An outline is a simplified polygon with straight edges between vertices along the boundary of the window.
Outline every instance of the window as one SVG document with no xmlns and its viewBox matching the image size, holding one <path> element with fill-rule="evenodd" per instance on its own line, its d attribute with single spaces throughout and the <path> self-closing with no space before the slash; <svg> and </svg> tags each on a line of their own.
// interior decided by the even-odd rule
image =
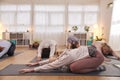
<svg viewBox="0 0 120 80">
<path fill-rule="evenodd" d="M 34 39 L 38 39 L 38 38 L 42 40 L 47 39 L 53 39 L 57 41 L 57 42 L 61 41 L 61 37 L 62 38 L 64 42 L 65 41 L 64 38 L 65 40 L 65 35 L 63 35 L 64 33 L 65 17 L 64 15 L 65 13 L 65 7 L 62 5 L 35 5 L 34 10 L 34 26 L 35 24 L 34 32 L 34 36 L 33 34 Z"/>
<path fill-rule="evenodd" d="M 112 17 L 111 27 L 110 32 L 109 40 L 109 44 L 112 48 L 112 49 L 116 51 L 120 51 L 120 45 L 118 45 L 118 44 L 120 40 L 120 15 L 119 17 L 120 13 L 119 7 L 120 3 L 120 0 L 114 0 L 113 10 Z M 110 7 L 109 6 L 109 8 L 110 8 Z"/>
<path fill-rule="evenodd" d="M 49 5 L 49 4 L 44 5 L 34 4 L 35 5 L 27 4 L 19 5 L 21 4 L 16 4 L 14 5 L 0 5 L 0 22 L 2 23 L 6 30 L 7 30 L 10 32 L 25 32 L 29 29 L 31 28 L 32 30 L 32 39 L 36 40 L 53 39 L 57 41 L 59 43 L 64 44 L 66 40 L 65 39 L 65 35 L 66 27 L 72 28 L 72 26 L 76 26 L 80 27 L 78 29 L 79 32 L 84 32 L 84 26 L 86 25 L 90 26 L 95 24 L 97 23 L 99 8 L 98 10 L 98 5 L 70 5 L 66 4 L 62 5 L 52 5 L 54 4 Z"/>
<path fill-rule="evenodd" d="M 98 10 L 99 12 L 98 7 L 97 5 L 69 5 L 68 8 L 68 25 L 70 29 L 74 26 L 78 26 L 79 28 L 79 30 L 77 31 L 84 32 L 84 27 L 85 25 L 90 26 L 91 26 L 97 23 L 98 15 Z"/>
<path fill-rule="evenodd" d="M 30 13 L 31 9 L 30 5 L 0 5 L 0 20 L 3 25 L 7 31 L 12 32 L 24 32 L 28 30 L 31 24 L 30 25 L 31 21 L 31 15 L 30 17 L 31 11 Z"/>
<path fill-rule="evenodd" d="M 35 32 L 47 32 L 45 31 L 50 32 L 63 32 L 64 30 L 64 7 L 62 6 L 48 6 L 50 5 L 46 6 L 42 5 L 41 6 L 37 5 L 35 7 L 35 13 L 34 11 L 35 15 L 34 19 L 35 25 Z M 42 29 L 39 29 L 40 28 Z"/>
</svg>

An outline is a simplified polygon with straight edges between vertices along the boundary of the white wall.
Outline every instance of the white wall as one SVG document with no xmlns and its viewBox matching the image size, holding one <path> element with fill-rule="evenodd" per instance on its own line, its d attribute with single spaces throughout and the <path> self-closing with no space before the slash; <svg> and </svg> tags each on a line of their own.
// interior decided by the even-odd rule
<svg viewBox="0 0 120 80">
<path fill-rule="evenodd" d="M 111 23 L 112 11 L 112 7 L 108 7 L 108 4 L 111 2 L 113 2 L 113 0 L 100 0 L 100 19 L 99 23 L 100 21 L 99 25 L 100 27 L 104 27 L 103 34 L 104 32 L 104 37 L 108 43 L 109 39 L 110 29 Z"/>
</svg>

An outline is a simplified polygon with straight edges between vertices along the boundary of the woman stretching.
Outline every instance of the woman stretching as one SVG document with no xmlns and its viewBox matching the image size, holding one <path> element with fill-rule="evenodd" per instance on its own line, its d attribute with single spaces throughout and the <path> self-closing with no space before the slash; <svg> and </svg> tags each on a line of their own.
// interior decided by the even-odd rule
<svg viewBox="0 0 120 80">
<path fill-rule="evenodd" d="M 120 56 L 116 55 L 116 54 L 108 44 L 102 41 L 97 41 L 92 44 L 93 45 L 97 48 L 97 51 L 99 51 L 98 55 L 97 53 L 95 57 L 86 58 L 81 60 L 81 59 L 76 61 L 71 64 L 70 65 L 70 70 L 75 73 L 84 73 L 88 72 L 93 71 L 97 68 L 98 68 L 98 67 L 101 63 L 103 59 L 102 58 L 104 57 L 105 62 L 106 61 L 110 61 L 109 57 L 108 59 L 107 56 L 112 56 L 110 55 L 114 56 L 119 60 L 120 60 Z M 102 67 L 103 70 L 106 68 Z M 105 56 L 102 57 L 101 54 Z"/>
<path fill-rule="evenodd" d="M 87 59 L 88 57 L 88 59 L 98 56 L 99 59 L 100 57 L 100 61 L 96 63 L 98 65 L 94 65 L 94 66 L 90 68 L 88 66 L 88 71 L 85 72 L 87 72 L 91 71 L 96 70 L 97 67 L 101 64 L 103 64 L 101 63 L 105 60 L 104 59 L 103 55 L 98 52 L 95 46 L 91 46 L 89 47 L 85 46 L 81 46 L 75 49 L 69 50 L 66 49 L 55 61 L 51 62 L 49 60 L 43 61 L 32 63 L 26 64 L 29 66 L 39 65 L 38 67 L 32 68 L 22 69 L 18 72 L 24 73 L 31 72 L 46 71 L 51 69 L 55 69 L 65 65 L 70 65 L 70 64 L 75 62 L 79 60 Z M 90 64 L 91 66 L 94 64 Z M 88 65 L 87 62 L 86 65 Z M 84 69 L 87 70 L 87 68 Z M 80 63 L 79 66 L 81 65 Z"/>
</svg>

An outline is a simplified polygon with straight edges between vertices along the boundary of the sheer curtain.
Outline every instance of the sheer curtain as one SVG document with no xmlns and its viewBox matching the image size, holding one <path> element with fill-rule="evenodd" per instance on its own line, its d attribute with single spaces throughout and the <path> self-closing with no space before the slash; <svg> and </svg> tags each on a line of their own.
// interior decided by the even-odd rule
<svg viewBox="0 0 120 80">
<path fill-rule="evenodd" d="M 34 29 L 33 34 L 34 32 L 33 37 L 33 39 L 36 40 L 40 41 L 41 40 L 49 40 L 53 39 L 51 40 L 56 40 L 59 44 L 60 45 L 64 45 L 65 43 L 65 33 L 64 29 L 65 25 L 65 21 L 64 16 L 65 18 L 64 13 L 65 15 L 64 11 L 65 13 L 65 7 L 61 5 L 35 5 L 34 12 L 34 27 L 35 25 Z"/>
<path fill-rule="evenodd" d="M 120 41 L 120 9 L 119 11 L 120 0 L 114 0 L 113 12 L 111 26 L 110 34 L 109 41 L 109 45 L 116 51 L 120 51 L 120 43 L 119 45 Z"/>
<path fill-rule="evenodd" d="M 31 22 L 30 23 L 31 19 L 31 6 L 29 5 L 15 5 L 9 4 L 11 5 L 4 4 L 6 5 L 0 5 L 0 21 L 3 25 L 5 30 L 3 31 L 7 30 L 9 32 L 25 32 L 30 28 Z"/>
<path fill-rule="evenodd" d="M 85 26 L 87 26 L 85 25 L 92 27 L 89 29 L 92 29 L 94 24 L 97 24 L 98 22 L 97 18 L 98 20 L 98 11 L 99 13 L 98 5 L 69 5 L 68 8 L 68 25 L 70 30 L 72 30 L 73 25 L 74 26 L 78 26 L 79 27 L 77 31 L 78 32 L 85 32 L 84 27 Z"/>
<path fill-rule="evenodd" d="M 5 5 L 0 5 L 0 21 L 8 32 L 25 32 L 30 29 L 32 36 L 33 41 L 47 40 L 51 39 L 56 40 L 59 44 L 60 45 L 65 45 L 66 41 L 66 34 L 65 34 L 68 28 L 71 28 L 76 25 L 76 26 L 80 27 L 79 28 L 78 32 L 84 32 L 84 26 L 86 25 L 91 26 L 97 23 L 99 8 L 98 10 L 98 5 L 67 5 L 69 4 L 61 5 L 56 5 L 50 4 L 52 5 L 46 4 L 47 5 L 41 4 L 33 4 L 35 5 L 27 4 L 20 5 L 16 4 L 17 5 L 11 4 Z"/>
</svg>

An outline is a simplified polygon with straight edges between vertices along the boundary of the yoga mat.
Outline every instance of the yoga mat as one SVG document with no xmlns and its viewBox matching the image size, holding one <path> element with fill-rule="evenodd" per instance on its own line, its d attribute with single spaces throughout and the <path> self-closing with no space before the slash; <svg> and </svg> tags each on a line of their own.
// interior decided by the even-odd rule
<svg viewBox="0 0 120 80">
<path fill-rule="evenodd" d="M 112 65 L 113 64 L 120 64 L 120 60 L 114 59 L 109 59 L 111 60 L 107 62 L 106 60 L 104 63 Z"/>
<path fill-rule="evenodd" d="M 0 61 L 2 61 L 9 58 L 17 55 L 23 52 L 15 52 L 13 56 L 8 56 L 7 54 L 5 55 L 1 58 L 0 57 Z"/>
<path fill-rule="evenodd" d="M 117 57 L 113 56 L 107 56 L 107 58 L 112 59 L 118 60 L 117 59 Z"/>
<path fill-rule="evenodd" d="M 0 76 L 98 76 L 113 77 L 120 77 L 120 68 L 118 68 L 112 65 L 106 65 L 108 64 L 103 65 L 107 68 L 106 69 L 105 71 L 97 71 L 81 74 L 77 74 L 70 72 L 62 72 L 58 70 L 51 70 L 44 72 L 38 72 L 26 73 L 22 73 L 24 74 L 19 73 L 19 70 L 24 68 L 28 68 L 28 67 L 22 64 L 11 64 L 9 65 L 0 71 Z"/>
</svg>

